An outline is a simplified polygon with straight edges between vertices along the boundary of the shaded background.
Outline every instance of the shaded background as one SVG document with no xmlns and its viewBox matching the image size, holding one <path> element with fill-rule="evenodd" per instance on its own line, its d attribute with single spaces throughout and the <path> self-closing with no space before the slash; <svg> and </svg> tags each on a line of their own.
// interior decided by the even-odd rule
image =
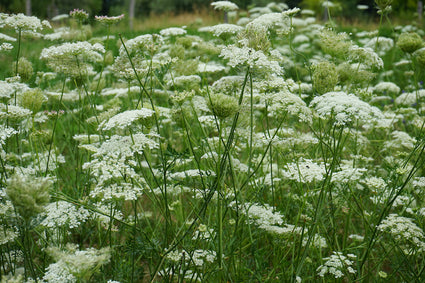
<svg viewBox="0 0 425 283">
<path fill-rule="evenodd" d="M 123 13 L 127 14 L 132 1 L 134 1 L 135 13 L 135 18 L 146 16 L 155 13 L 172 13 L 176 14 L 184 12 L 198 11 L 204 9 L 208 9 L 212 1 L 198 0 L 0 0 L 0 12 L 9 13 L 24 13 L 34 15 L 43 18 L 51 18 L 55 15 L 69 13 L 69 11 L 75 8 L 83 9 L 89 12 L 92 17 L 95 15 L 117 15 Z M 338 3 L 340 7 L 335 13 L 348 18 L 356 17 L 363 14 L 376 14 L 376 6 L 373 0 L 333 0 L 332 3 Z M 231 2 L 235 2 L 241 9 L 246 9 L 252 6 L 264 6 L 271 2 L 284 3 L 291 7 L 297 7 L 316 10 L 319 14 L 321 9 L 319 0 L 292 0 L 280 1 L 258 0 L 235 0 Z M 418 0 L 393 0 L 393 13 L 402 16 L 416 12 Z M 369 5 L 369 9 L 365 11 L 360 11 L 355 7 L 360 4 Z"/>
</svg>

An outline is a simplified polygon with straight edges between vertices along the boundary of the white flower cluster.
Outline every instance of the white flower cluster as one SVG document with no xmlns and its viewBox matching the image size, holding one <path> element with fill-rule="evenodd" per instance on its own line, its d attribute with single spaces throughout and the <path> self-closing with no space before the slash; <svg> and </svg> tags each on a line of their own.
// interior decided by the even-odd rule
<svg viewBox="0 0 425 283">
<path fill-rule="evenodd" d="M 216 175 L 215 173 L 211 171 L 207 171 L 196 169 L 190 169 L 180 172 L 178 172 L 170 173 L 168 176 L 169 179 L 174 180 L 183 180 L 187 178 L 204 177 L 214 176 Z"/>
<path fill-rule="evenodd" d="M 319 164 L 314 162 L 310 159 L 302 159 L 297 162 L 286 164 L 285 169 L 282 170 L 282 173 L 285 178 L 303 183 L 307 183 L 316 182 L 320 181 L 324 179 L 324 175 L 326 172 L 324 163 Z"/>
<path fill-rule="evenodd" d="M 17 14 L 13 14 L 9 15 L 2 14 L 0 24 L 10 28 L 13 28 L 17 30 L 36 32 L 43 29 L 43 27 L 51 27 L 49 23 L 46 21 L 41 22 L 37 17 L 33 16 L 27 16 L 21 13 Z"/>
<path fill-rule="evenodd" d="M 271 94 L 266 95 L 260 99 L 262 100 L 266 100 L 268 105 L 269 117 L 281 117 L 287 113 L 295 116 L 299 117 L 299 121 L 311 123 L 312 119 L 312 111 L 307 107 L 305 102 L 298 96 L 292 93 L 287 90 L 281 90 L 281 91 Z"/>
<path fill-rule="evenodd" d="M 162 36 L 157 34 L 144 34 L 146 35 L 141 35 L 129 40 L 125 42 L 125 46 L 130 55 L 134 54 L 132 53 L 137 53 L 145 51 L 153 52 L 159 49 L 159 48 L 164 42 L 164 40 Z M 119 52 L 120 56 L 126 58 L 127 58 L 127 55 L 124 46 L 121 46 Z"/>
<path fill-rule="evenodd" d="M 277 61 L 271 60 L 260 50 L 258 51 L 248 47 L 239 47 L 232 45 L 225 47 L 221 52 L 220 57 L 222 57 L 229 60 L 228 65 L 232 67 L 241 66 L 248 66 L 251 68 L 274 74 L 282 74 L 283 71 L 282 68 Z"/>
<path fill-rule="evenodd" d="M 216 234 L 213 228 L 209 228 L 205 225 L 204 224 L 200 224 L 192 237 L 192 240 L 197 240 L 201 239 L 203 240 L 216 238 L 215 237 Z"/>
<path fill-rule="evenodd" d="M 79 57 L 81 61 L 88 60 L 94 62 L 101 61 L 103 58 L 99 53 L 103 54 L 105 51 L 104 47 L 100 43 L 91 44 L 85 41 L 70 43 L 65 43 L 61 45 L 57 46 L 53 46 L 48 48 L 44 48 L 41 53 L 40 59 L 54 60 L 69 59 L 75 57 Z"/>
<path fill-rule="evenodd" d="M 310 245 L 318 249 L 323 249 L 328 247 L 326 240 L 326 239 L 318 234 L 315 234 L 312 238 Z M 306 236 L 303 237 L 302 244 L 303 248 L 304 247 L 306 246 L 308 242 L 308 237 Z M 297 234 L 301 235 L 301 232 L 305 232 L 304 233 L 305 236 L 308 230 L 306 229 L 304 229 L 304 231 L 300 228 L 299 229 L 299 233 Z"/>
<path fill-rule="evenodd" d="M 1 33 L 0 34 L 0 40 L 9 41 L 13 42 L 17 41 L 17 39 L 8 35 Z"/>
<path fill-rule="evenodd" d="M 0 245 L 2 245 L 13 242 L 19 235 L 18 231 L 16 231 L 13 229 L 8 227 L 1 224 L 0 225 Z"/>
<path fill-rule="evenodd" d="M 142 133 L 137 133 L 130 136 L 124 136 L 114 135 L 109 139 L 101 143 L 100 142 L 93 144 L 96 148 L 93 157 L 109 157 L 113 159 L 118 160 L 124 161 L 124 159 L 133 157 L 135 152 L 136 153 L 142 154 L 145 148 L 154 149 L 159 147 L 158 143 L 151 138 L 148 137 Z"/>
<path fill-rule="evenodd" d="M 0 46 L 0 51 L 9 51 L 13 49 L 13 45 L 9 43 L 2 43 Z"/>
<path fill-rule="evenodd" d="M 229 11 L 233 11 L 238 9 L 238 6 L 232 2 L 228 1 L 214 1 L 216 2 L 212 2 L 211 5 L 212 6 L 217 10 Z"/>
<path fill-rule="evenodd" d="M 425 177 L 416 177 L 413 179 L 412 186 L 415 188 L 420 188 L 425 189 Z"/>
<path fill-rule="evenodd" d="M 409 106 L 413 106 L 414 105 L 425 96 L 425 91 L 424 89 L 420 89 L 420 90 L 412 92 L 407 92 L 403 93 L 400 95 L 395 99 L 395 103 L 399 105 Z"/>
<path fill-rule="evenodd" d="M 188 32 L 183 28 L 175 27 L 169 27 L 171 28 L 166 28 L 161 30 L 160 33 L 161 36 L 167 37 L 174 36 L 184 35 Z"/>
<path fill-rule="evenodd" d="M 110 259 L 110 251 L 107 247 L 99 250 L 93 248 L 89 248 L 85 250 L 78 250 L 78 246 L 74 245 L 68 244 L 65 251 L 55 247 L 48 248 L 48 252 L 57 262 L 49 265 L 43 279 L 49 282 L 76 282 L 84 276 L 89 275 L 102 265 L 108 263 Z"/>
<path fill-rule="evenodd" d="M 183 250 L 184 251 L 178 251 L 178 250 L 170 252 L 166 256 L 167 259 L 177 263 L 185 262 L 189 262 L 193 263 L 196 267 L 201 267 L 205 265 L 205 264 L 212 263 L 215 261 L 216 257 L 216 252 L 211 250 L 207 250 L 197 249 L 192 252 Z"/>
<path fill-rule="evenodd" d="M 385 180 L 380 177 L 376 177 L 372 176 L 372 177 L 365 178 L 362 182 L 373 192 L 375 193 L 381 190 L 385 190 L 387 186 L 387 184 Z"/>
<path fill-rule="evenodd" d="M 174 78 L 173 80 L 168 82 L 168 86 L 181 87 L 183 88 L 190 87 L 189 89 L 192 89 L 198 87 L 201 82 L 201 77 L 197 75 L 190 75 L 186 76 L 182 75 L 184 76 L 179 76 Z"/>
<path fill-rule="evenodd" d="M 332 256 L 323 258 L 326 262 L 322 265 L 317 268 L 318 274 L 320 277 L 324 277 L 327 274 L 331 275 L 335 278 L 341 278 L 345 275 L 343 274 L 349 272 L 347 273 L 355 274 L 357 271 L 352 267 L 354 263 L 352 259 L 356 259 L 356 255 L 350 254 L 345 255 L 341 252 L 333 252 Z"/>
<path fill-rule="evenodd" d="M 338 171 L 333 173 L 332 176 L 332 182 L 335 182 L 339 184 L 345 184 L 351 182 L 357 182 L 363 175 L 367 170 L 368 169 L 362 168 L 356 168 L 352 167 L 352 164 L 342 164 Z"/>
<path fill-rule="evenodd" d="M 209 74 L 221 72 L 227 69 L 226 68 L 226 67 L 219 63 L 212 61 L 211 61 L 207 63 L 199 62 L 198 67 L 198 72 L 201 73 L 211 73 Z"/>
<path fill-rule="evenodd" d="M 219 37 L 222 35 L 234 35 L 238 33 L 244 29 L 241 26 L 232 24 L 216 24 L 218 25 L 203 27 L 198 29 L 200 30 L 197 31 L 204 32 L 209 32 L 213 34 L 214 36 Z"/>
<path fill-rule="evenodd" d="M 122 14 L 118 16 L 95 16 L 95 20 L 100 22 L 101 23 L 105 25 L 111 25 L 119 22 L 124 18 L 124 14 Z"/>
<path fill-rule="evenodd" d="M 137 200 L 143 193 L 143 189 L 140 187 L 130 183 L 122 183 L 120 184 L 112 184 L 104 186 L 96 186 L 90 193 L 90 197 L 95 198 L 101 198 L 102 202 L 106 200 L 119 199 L 123 199 L 127 201 L 130 200 Z"/>
<path fill-rule="evenodd" d="M 19 133 L 16 130 L 10 127 L 8 127 L 4 125 L 0 125 L 0 146 L 3 146 L 5 143 L 6 139 L 12 136 L 17 133 Z"/>
<path fill-rule="evenodd" d="M 40 59 L 47 61 L 47 65 L 57 72 L 77 76 L 85 75 L 92 72 L 92 67 L 87 63 L 90 62 L 94 63 L 103 61 L 102 53 L 106 53 L 104 47 L 98 43 L 92 44 L 85 42 L 65 43 L 58 46 L 53 46 L 48 48 L 44 48 L 41 53 Z"/>
<path fill-rule="evenodd" d="M 396 214 L 391 214 L 382 221 L 380 225 L 377 226 L 378 230 L 389 234 L 400 246 L 406 254 L 414 254 L 417 252 L 425 252 L 425 235 L 422 229 L 415 224 L 411 218 L 403 217 Z"/>
<path fill-rule="evenodd" d="M 369 40 L 368 41 L 364 46 L 365 47 L 375 49 L 375 47 L 378 51 L 378 54 L 381 56 L 385 55 L 388 51 L 392 50 L 392 49 L 394 46 L 394 40 L 390 38 L 379 36 L 381 37 L 375 37 Z"/>
<path fill-rule="evenodd" d="M 2 104 L 0 104 L 0 119 L 6 119 L 6 118 L 16 122 L 18 121 L 22 121 L 24 119 L 29 117 L 32 113 L 32 111 L 27 109 L 20 106 L 10 105 L 6 106 Z"/>
<path fill-rule="evenodd" d="M 286 34 L 290 31 L 291 25 L 290 18 L 286 15 L 282 13 L 267 13 L 256 18 L 247 24 L 247 29 L 252 29 L 260 32 L 263 28 L 265 33 L 268 30 L 275 30 L 280 33 Z"/>
<path fill-rule="evenodd" d="M 352 122 L 360 122 L 366 124 L 372 124 L 384 118 L 384 116 L 380 110 L 376 107 L 374 107 L 363 101 L 353 94 L 348 94 L 344 92 L 329 92 L 317 97 L 316 97 L 311 101 L 310 106 L 313 107 L 321 118 L 329 118 L 334 116 L 335 121 L 335 125 L 340 126 L 346 125 Z"/>
<path fill-rule="evenodd" d="M 41 172 L 49 171 L 53 171 L 57 168 L 60 163 L 65 163 L 65 157 L 58 153 L 57 154 L 55 148 L 50 151 L 39 152 L 36 159 L 35 157 L 35 153 L 31 152 L 22 154 L 22 160 L 28 161 L 28 165 L 25 169 L 29 174 L 34 175 Z M 23 169 L 25 168 L 20 168 Z"/>
<path fill-rule="evenodd" d="M 124 176 L 136 180 L 140 177 L 139 176 L 130 165 L 119 160 L 107 156 L 100 159 L 96 158 L 88 162 L 84 163 L 82 168 L 90 173 L 97 182 L 98 186 L 106 185 L 116 180 L 122 180 Z M 116 145 L 119 147 L 119 144 Z"/>
<path fill-rule="evenodd" d="M 380 82 L 372 88 L 373 92 L 381 94 L 394 95 L 398 95 L 400 92 L 400 87 L 398 87 L 395 83 L 391 82 Z"/>
<path fill-rule="evenodd" d="M 58 261 L 60 262 L 50 264 L 46 269 L 46 271 L 43 277 L 43 282 L 52 283 L 60 282 L 67 283 L 75 283 L 77 282 L 77 278 L 69 271 L 67 266 L 66 265 L 63 261 Z"/>
<path fill-rule="evenodd" d="M 45 209 L 46 216 L 41 223 L 41 226 L 52 228 L 67 227 L 71 229 L 79 227 L 83 223 L 88 219 L 90 215 L 89 211 L 82 207 L 77 208 L 76 206 L 68 202 L 64 201 L 59 201 L 52 203 L 48 204 Z"/>
<path fill-rule="evenodd" d="M 408 150 L 409 152 L 414 148 L 417 141 L 407 133 L 403 131 L 393 131 L 391 134 L 391 139 L 389 140 L 384 142 L 384 149 L 392 152 L 395 150 Z"/>
<path fill-rule="evenodd" d="M 254 203 L 248 203 L 240 207 L 246 214 L 250 222 L 261 227 L 273 225 L 279 225 L 283 224 L 284 220 L 283 221 L 284 216 L 279 212 L 273 212 L 273 208 L 266 204 L 262 205 Z"/>
<path fill-rule="evenodd" d="M 364 66 L 371 69 L 375 68 L 377 69 L 381 69 L 384 67 L 384 63 L 382 59 L 380 58 L 378 54 L 376 54 L 372 48 L 366 47 L 360 47 L 356 45 L 352 45 L 349 49 L 349 61 L 351 62 L 360 63 Z"/>
<path fill-rule="evenodd" d="M 123 130 L 128 128 L 138 121 L 142 121 L 151 117 L 154 115 L 154 111 L 146 108 L 135 110 L 128 110 L 123 112 L 116 115 L 111 118 L 106 122 L 105 121 L 101 122 L 98 128 L 100 130 L 107 130 L 118 129 Z"/>
</svg>

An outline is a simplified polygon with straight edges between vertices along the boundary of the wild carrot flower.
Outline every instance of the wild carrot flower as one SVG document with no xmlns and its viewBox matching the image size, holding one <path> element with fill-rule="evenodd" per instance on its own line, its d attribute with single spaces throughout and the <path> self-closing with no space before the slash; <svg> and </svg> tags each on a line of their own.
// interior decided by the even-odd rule
<svg viewBox="0 0 425 283">
<path fill-rule="evenodd" d="M 290 27 L 290 21 L 289 17 L 284 14 L 280 13 L 267 13 L 256 18 L 249 23 L 247 24 L 247 28 L 249 28 L 261 26 L 265 27 L 268 30 L 284 30 L 289 31 Z"/>
<path fill-rule="evenodd" d="M 90 215 L 89 211 L 82 207 L 77 207 L 73 204 L 63 201 L 59 201 L 48 204 L 45 209 L 45 217 L 40 225 L 49 228 L 53 228 L 66 227 L 71 229 L 79 227 L 83 223 L 88 219 Z"/>
<path fill-rule="evenodd" d="M 353 45 L 349 47 L 348 55 L 350 62 L 359 63 L 364 64 L 362 65 L 366 66 L 370 69 L 381 69 L 384 67 L 384 63 L 377 53 L 375 53 L 373 49 L 368 47 L 360 47 L 356 45 Z"/>
<path fill-rule="evenodd" d="M 378 230 L 388 234 L 394 239 L 396 245 L 399 245 L 403 250 L 405 254 L 411 255 L 416 253 L 425 251 L 425 235 L 422 229 L 415 224 L 412 219 L 394 214 L 390 214 L 377 226 Z"/>
<path fill-rule="evenodd" d="M 37 17 L 33 16 L 27 16 L 21 13 L 17 14 L 12 14 L 7 16 L 2 22 L 6 27 L 13 28 L 18 31 L 19 30 L 23 31 L 36 32 L 43 29 L 43 27 L 44 27 L 42 23 Z"/>
<path fill-rule="evenodd" d="M 395 83 L 391 82 L 381 82 L 379 83 L 373 87 L 373 92 L 380 94 L 394 95 L 398 95 L 400 92 L 400 87 L 398 87 Z"/>
<path fill-rule="evenodd" d="M 9 99 L 7 98 L 11 98 L 11 95 L 15 92 L 15 88 L 10 84 L 4 81 L 0 81 L 0 100 L 3 101 Z"/>
<path fill-rule="evenodd" d="M 161 30 L 160 33 L 161 36 L 167 37 L 174 36 L 184 35 L 188 32 L 183 28 L 175 27 L 169 27 L 171 28 L 166 28 Z"/>
<path fill-rule="evenodd" d="M 65 249 L 62 249 L 55 247 L 48 248 L 48 252 L 56 261 L 56 263 L 52 264 L 48 267 L 48 271 L 43 278 L 48 281 L 53 282 L 53 280 L 57 275 L 52 272 L 54 270 L 63 274 L 68 274 L 67 277 L 73 278 L 69 275 L 70 273 L 73 277 L 82 281 L 88 280 L 101 266 L 109 262 L 111 256 L 109 248 L 103 248 L 98 250 L 94 248 L 89 248 L 85 250 L 79 250 L 77 245 L 68 244 Z"/>
<path fill-rule="evenodd" d="M 228 1 L 214 1 L 216 2 L 212 2 L 211 5 L 212 6 L 217 10 L 220 10 L 228 12 L 229 11 L 233 11 L 238 9 L 238 6 L 232 2 Z"/>
<path fill-rule="evenodd" d="M 2 43 L 0 46 L 0 51 L 9 51 L 13 49 L 13 45 L 9 43 Z"/>
<path fill-rule="evenodd" d="M 267 56 L 261 51 L 257 51 L 251 48 L 247 47 L 239 47 L 233 45 L 227 46 L 222 50 L 221 55 L 219 56 L 229 60 L 228 65 L 232 67 L 241 66 L 248 66 L 253 69 L 269 73 L 281 74 L 283 71 L 281 66 L 275 61 L 269 60 Z"/>
<path fill-rule="evenodd" d="M 231 36 L 236 34 L 243 30 L 242 26 L 232 24 L 228 24 L 224 23 L 225 24 L 219 24 L 217 25 L 204 27 L 199 29 L 198 31 L 203 32 L 209 32 L 213 34 L 214 36 L 226 39 Z"/>
<path fill-rule="evenodd" d="M 33 112 L 29 110 L 20 106 L 8 105 L 7 107 L 3 104 L 4 105 L 0 104 L 0 120 L 4 119 L 8 119 L 11 123 L 16 123 L 20 122 L 26 118 L 30 117 L 32 113 Z"/>
<path fill-rule="evenodd" d="M 43 49 L 39 58 L 47 61 L 47 65 L 57 72 L 66 74 L 75 77 L 79 77 L 83 75 L 87 75 L 91 73 L 93 67 L 88 62 L 96 63 L 97 62 L 102 62 L 103 58 L 102 54 L 105 53 L 104 47 L 98 43 L 92 44 L 85 42 L 68 43 Z"/>
<path fill-rule="evenodd" d="M 311 101 L 310 106 L 315 108 L 316 111 L 321 118 L 329 118 L 334 116 L 336 126 L 337 125 L 345 125 L 357 121 L 368 124 L 373 124 L 384 117 L 382 113 L 378 108 L 371 106 L 367 103 L 361 100 L 353 94 L 347 94 L 344 92 L 329 92 L 321 96 L 316 97 Z"/>
<path fill-rule="evenodd" d="M 81 9 L 75 9 L 71 11 L 70 11 L 69 15 L 73 18 L 77 20 L 82 22 L 84 20 L 88 19 L 89 14 L 85 11 Z"/>
<path fill-rule="evenodd" d="M 143 193 L 143 188 L 137 185 L 123 182 L 119 184 L 113 184 L 96 186 L 90 193 L 90 197 L 93 198 L 100 199 L 102 202 L 114 200 L 123 200 L 127 201 L 132 200 L 137 200 Z"/>
<path fill-rule="evenodd" d="M 418 102 L 418 100 L 423 99 L 421 98 L 425 97 L 425 91 L 424 89 L 420 89 L 420 90 L 412 92 L 405 92 L 399 95 L 395 100 L 395 102 L 396 104 L 410 107 Z"/>
<path fill-rule="evenodd" d="M 289 114 L 298 118 L 299 121 L 310 123 L 312 120 L 312 112 L 302 99 L 298 96 L 290 92 L 286 89 L 282 89 L 281 91 L 271 93 L 265 95 L 260 98 L 260 102 L 267 103 L 268 107 L 268 116 L 277 119 L 285 117 L 285 115 Z"/>
<path fill-rule="evenodd" d="M 12 243 L 19 235 L 18 231 L 16 231 L 16 229 L 5 226 L 0 224 L 0 246 L 8 243 Z"/>
<path fill-rule="evenodd" d="M 352 267 L 354 264 L 353 259 L 356 259 L 356 256 L 352 254 L 345 255 L 341 252 L 333 252 L 332 256 L 323 258 L 325 261 L 325 263 L 317 268 L 318 274 L 320 277 L 324 277 L 327 273 L 335 278 L 342 278 L 346 274 L 350 273 L 351 274 L 355 274 L 357 271 Z"/>
<path fill-rule="evenodd" d="M 122 14 L 118 16 L 111 16 L 113 17 L 105 16 L 95 16 L 95 20 L 101 23 L 102 24 L 109 26 L 116 23 L 120 22 L 124 17 L 124 14 Z"/>
<path fill-rule="evenodd" d="M 128 110 L 124 112 L 118 114 L 109 119 L 107 122 L 103 122 L 99 125 L 99 129 L 106 130 L 112 130 L 110 129 L 121 130 L 126 129 L 133 125 L 137 122 L 141 122 L 145 121 L 150 118 L 154 115 L 154 110 L 143 108 L 138 110 Z"/>
<path fill-rule="evenodd" d="M 318 164 L 309 159 L 302 159 L 298 162 L 288 163 L 283 170 L 282 173 L 285 178 L 293 180 L 298 182 L 305 183 L 317 182 L 323 180 L 325 172 L 325 168 L 324 163 Z"/>
</svg>

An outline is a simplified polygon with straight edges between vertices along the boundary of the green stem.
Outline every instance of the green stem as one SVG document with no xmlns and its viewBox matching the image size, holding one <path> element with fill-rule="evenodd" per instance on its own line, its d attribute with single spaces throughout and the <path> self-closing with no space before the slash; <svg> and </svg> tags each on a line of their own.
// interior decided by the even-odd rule
<svg viewBox="0 0 425 283">
<path fill-rule="evenodd" d="M 52 147 L 54 143 L 54 139 L 59 113 L 60 109 L 59 109 L 62 102 L 66 80 L 65 77 L 63 81 L 63 86 L 61 92 L 60 100 L 59 101 L 59 105 L 56 111 L 57 111 L 53 127 L 51 139 L 51 142 L 49 146 L 49 150 L 47 160 L 46 169 L 44 175 L 46 178 L 48 171 L 49 165 Z"/>
<path fill-rule="evenodd" d="M 20 27 L 18 30 L 18 44 L 16 60 L 15 72 L 15 76 L 19 75 L 18 74 L 18 64 L 20 55 L 21 43 L 21 37 L 22 31 Z M 15 98 L 15 106 L 16 104 L 16 96 Z"/>
</svg>

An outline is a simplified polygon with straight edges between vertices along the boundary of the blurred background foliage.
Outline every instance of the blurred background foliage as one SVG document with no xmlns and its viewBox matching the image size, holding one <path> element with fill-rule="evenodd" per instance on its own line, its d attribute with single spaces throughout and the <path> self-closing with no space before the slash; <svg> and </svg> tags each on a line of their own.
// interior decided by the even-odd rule
<svg viewBox="0 0 425 283">
<path fill-rule="evenodd" d="M 9 13 L 25 13 L 25 8 L 28 1 L 31 3 L 31 14 L 43 18 L 51 18 L 56 15 L 66 13 L 75 8 L 84 9 L 89 12 L 92 17 L 95 15 L 115 15 L 128 12 L 131 0 L 0 0 L 0 12 Z M 135 0 L 135 12 L 136 18 L 153 14 L 170 13 L 178 14 L 178 13 L 204 10 L 210 8 L 209 6 L 212 1 L 198 0 Z M 376 15 L 376 6 L 374 0 L 333 0 L 332 3 L 337 4 L 338 8 L 333 11 L 335 15 L 347 17 L 356 17 L 362 14 Z M 235 2 L 241 9 L 248 9 L 254 6 L 264 6 L 271 2 L 281 2 L 285 3 L 290 7 L 299 7 L 314 10 L 319 16 L 323 9 L 321 4 L 324 0 L 288 0 L 284 1 L 256 0 L 235 0 L 231 2 Z M 416 12 L 419 0 L 392 0 L 393 13 L 398 16 L 409 15 Z M 368 5 L 370 9 L 364 10 L 357 9 L 357 5 Z"/>
</svg>

